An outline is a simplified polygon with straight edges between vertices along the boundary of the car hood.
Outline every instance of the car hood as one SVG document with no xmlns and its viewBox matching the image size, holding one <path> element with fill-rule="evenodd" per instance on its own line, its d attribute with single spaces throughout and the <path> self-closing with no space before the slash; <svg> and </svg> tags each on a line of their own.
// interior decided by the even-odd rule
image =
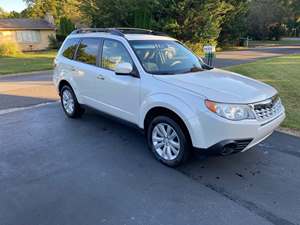
<svg viewBox="0 0 300 225">
<path fill-rule="evenodd" d="M 226 71 L 218 69 L 209 70 L 195 73 L 182 74 L 176 75 L 154 75 L 155 78 L 168 83 L 193 92 L 213 101 L 231 103 L 252 103 L 262 101 L 272 97 L 278 92 L 272 87 L 259 81 L 240 75 L 236 73 Z"/>
</svg>

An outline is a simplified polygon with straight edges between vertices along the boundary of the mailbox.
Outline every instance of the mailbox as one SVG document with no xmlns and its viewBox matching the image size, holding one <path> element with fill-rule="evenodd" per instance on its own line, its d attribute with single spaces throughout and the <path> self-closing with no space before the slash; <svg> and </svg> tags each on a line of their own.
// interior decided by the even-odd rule
<svg viewBox="0 0 300 225">
<path fill-rule="evenodd" d="M 205 58 L 208 65 L 212 66 L 213 62 L 213 59 L 215 56 L 216 49 L 215 46 L 207 45 L 203 47 L 204 52 L 205 54 Z"/>
</svg>

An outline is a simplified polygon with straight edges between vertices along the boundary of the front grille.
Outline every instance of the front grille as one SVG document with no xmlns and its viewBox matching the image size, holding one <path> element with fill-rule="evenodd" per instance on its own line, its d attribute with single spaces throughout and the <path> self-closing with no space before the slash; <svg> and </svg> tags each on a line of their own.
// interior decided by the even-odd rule
<svg viewBox="0 0 300 225">
<path fill-rule="evenodd" d="M 274 97 L 262 102 L 256 103 L 252 105 L 254 111 L 256 116 L 257 120 L 261 121 L 265 121 L 273 118 L 281 114 L 283 110 L 283 109 L 280 98 L 278 96 L 274 96 Z"/>
</svg>

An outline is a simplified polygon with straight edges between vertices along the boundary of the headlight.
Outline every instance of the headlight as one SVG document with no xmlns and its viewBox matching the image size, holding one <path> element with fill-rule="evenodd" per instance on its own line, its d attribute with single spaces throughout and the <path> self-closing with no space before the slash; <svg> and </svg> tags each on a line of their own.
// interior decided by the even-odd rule
<svg viewBox="0 0 300 225">
<path fill-rule="evenodd" d="M 205 100 L 205 104 L 208 109 L 212 112 L 215 113 L 220 116 L 227 119 L 237 121 L 248 119 L 255 119 L 255 116 L 250 107 L 251 106 L 246 105 L 232 104 L 219 103 L 208 100 Z"/>
</svg>

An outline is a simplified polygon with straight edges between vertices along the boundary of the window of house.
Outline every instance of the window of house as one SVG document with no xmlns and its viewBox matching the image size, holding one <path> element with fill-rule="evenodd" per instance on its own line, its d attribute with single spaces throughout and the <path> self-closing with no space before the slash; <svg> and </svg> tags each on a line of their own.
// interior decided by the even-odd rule
<svg viewBox="0 0 300 225">
<path fill-rule="evenodd" d="M 72 39 L 68 39 L 65 44 L 64 44 L 62 49 L 61 51 L 63 56 L 69 59 L 73 59 L 74 55 L 76 51 L 79 40 L 80 39 L 76 39 L 74 38 Z"/>
<path fill-rule="evenodd" d="M 22 43 L 39 43 L 41 40 L 41 36 L 40 31 L 16 31 L 17 37 L 17 42 Z"/>
<path fill-rule="evenodd" d="M 92 65 L 96 65 L 97 59 L 97 57 L 99 50 L 100 39 L 91 38 L 87 38 L 82 40 L 77 50 L 76 56 L 76 60 L 78 61 Z"/>
<path fill-rule="evenodd" d="M 123 63 L 128 63 L 133 64 L 131 58 L 129 54 L 125 48 L 120 42 L 112 40 L 105 40 L 103 45 L 102 60 L 102 67 L 106 69 L 113 70 L 115 70 L 115 68 L 118 64 Z"/>
</svg>

